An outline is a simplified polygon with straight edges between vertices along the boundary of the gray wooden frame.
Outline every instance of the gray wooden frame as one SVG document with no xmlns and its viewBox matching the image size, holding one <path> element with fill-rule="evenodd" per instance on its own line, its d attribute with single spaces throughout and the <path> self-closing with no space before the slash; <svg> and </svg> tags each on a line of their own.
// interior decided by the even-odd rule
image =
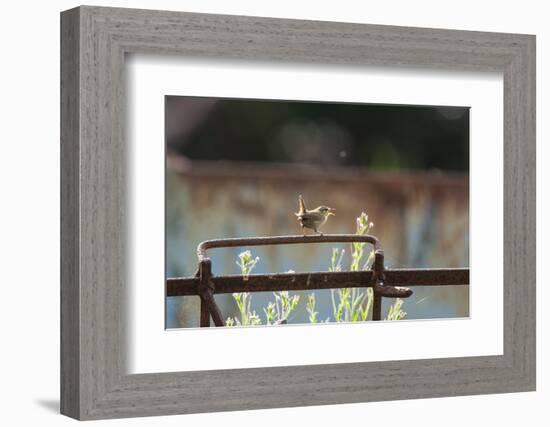
<svg viewBox="0 0 550 427">
<path fill-rule="evenodd" d="M 431 29 L 156 11 L 90 7 L 84 6 L 61 13 L 61 413 L 80 419 L 93 419 L 237 410 L 535 390 L 535 36 Z M 297 63 L 366 64 L 462 70 L 488 70 L 504 73 L 504 354 L 500 356 L 454 358 L 209 371 L 128 375 L 125 370 L 126 325 L 124 300 L 127 272 L 126 247 L 125 101 L 124 66 L 125 54 L 135 52 L 203 57 L 281 60 Z"/>
</svg>

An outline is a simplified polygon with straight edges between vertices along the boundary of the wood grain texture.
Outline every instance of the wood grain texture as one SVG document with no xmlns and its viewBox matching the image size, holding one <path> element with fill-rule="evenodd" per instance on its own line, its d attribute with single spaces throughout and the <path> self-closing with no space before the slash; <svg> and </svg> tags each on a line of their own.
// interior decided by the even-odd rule
<svg viewBox="0 0 550 427">
<path fill-rule="evenodd" d="M 368 25 L 108 8 L 82 7 L 62 13 L 62 138 L 61 142 L 62 178 L 62 296 L 62 362 L 61 393 L 62 413 L 78 419 L 93 419 L 328 404 L 534 390 L 535 381 L 535 36 Z M 319 63 L 350 68 L 370 64 L 403 67 L 499 71 L 504 74 L 504 213 L 504 355 L 498 356 L 228 370 L 128 375 L 125 368 L 126 347 L 125 300 L 130 273 L 125 250 L 131 243 L 126 224 L 127 186 L 126 142 L 124 136 L 125 106 L 124 55 L 130 53 L 173 54 L 191 57 L 236 58 L 248 60 L 289 61 L 295 64 Z"/>
<path fill-rule="evenodd" d="M 79 342 L 80 307 L 79 270 L 79 181 L 79 103 L 80 89 L 78 75 L 80 66 L 79 61 L 79 10 L 72 10 L 65 13 L 61 22 L 61 76 L 62 99 L 60 115 L 62 125 L 60 131 L 61 140 L 60 163 L 63 167 L 61 178 L 61 245 L 61 335 L 60 339 L 61 353 L 61 379 L 61 412 L 76 418 L 80 413 L 80 388 L 79 375 L 80 371 Z"/>
</svg>

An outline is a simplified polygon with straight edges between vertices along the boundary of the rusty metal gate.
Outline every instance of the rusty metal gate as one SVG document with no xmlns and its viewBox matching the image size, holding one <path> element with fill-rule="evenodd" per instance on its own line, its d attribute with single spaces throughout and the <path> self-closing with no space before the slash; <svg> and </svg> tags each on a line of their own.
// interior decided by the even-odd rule
<svg viewBox="0 0 550 427">
<path fill-rule="evenodd" d="M 198 259 L 198 270 L 195 277 L 179 278 L 168 278 L 166 284 L 166 293 L 167 297 L 197 295 L 201 298 L 200 327 L 209 327 L 211 317 L 215 326 L 225 326 L 224 318 L 215 301 L 214 294 L 242 292 L 292 291 L 326 289 L 357 288 L 373 288 L 372 320 L 376 321 L 381 320 L 382 298 L 408 298 L 413 292 L 409 287 L 420 286 L 438 286 L 461 285 L 469 286 L 469 268 L 435 269 L 384 269 L 384 253 L 378 239 L 371 235 L 343 234 L 311 236 L 285 236 L 238 238 L 211 240 L 200 243 L 197 249 Z M 332 243 L 352 243 L 363 242 L 373 245 L 375 258 L 372 269 L 364 271 L 266 274 L 236 275 L 216 276 L 212 274 L 212 264 L 206 250 L 217 248 L 291 244 Z"/>
</svg>

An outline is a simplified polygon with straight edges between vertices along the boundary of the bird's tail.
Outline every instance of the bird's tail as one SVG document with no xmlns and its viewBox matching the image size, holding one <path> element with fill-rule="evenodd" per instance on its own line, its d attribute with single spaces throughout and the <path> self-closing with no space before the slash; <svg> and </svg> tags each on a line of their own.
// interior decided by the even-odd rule
<svg viewBox="0 0 550 427">
<path fill-rule="evenodd" d="M 302 195 L 299 195 L 299 210 L 298 214 L 302 214 L 306 212 L 306 206 L 303 198 Z"/>
</svg>

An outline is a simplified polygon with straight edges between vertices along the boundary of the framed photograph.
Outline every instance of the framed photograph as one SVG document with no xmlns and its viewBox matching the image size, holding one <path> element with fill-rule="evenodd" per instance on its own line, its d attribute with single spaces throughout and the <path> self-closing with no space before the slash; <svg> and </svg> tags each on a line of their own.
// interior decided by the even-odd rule
<svg viewBox="0 0 550 427">
<path fill-rule="evenodd" d="M 82 6 L 61 13 L 61 250 L 61 412 L 81 420 L 329 404 L 535 390 L 535 37 L 530 35 L 477 32 Z"/>
</svg>

